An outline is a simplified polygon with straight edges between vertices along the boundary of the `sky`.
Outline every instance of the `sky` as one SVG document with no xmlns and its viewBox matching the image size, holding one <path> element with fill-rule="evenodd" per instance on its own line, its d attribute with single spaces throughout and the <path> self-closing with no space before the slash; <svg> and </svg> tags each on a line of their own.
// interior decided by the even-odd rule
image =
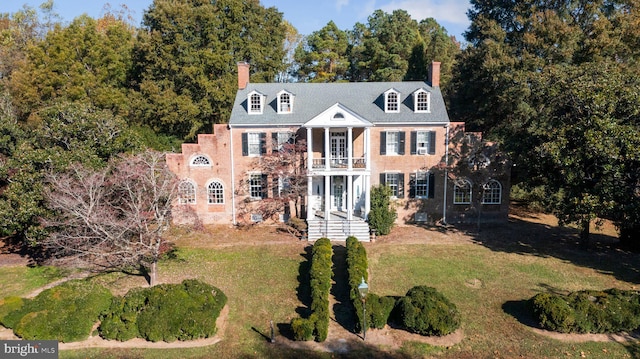
<svg viewBox="0 0 640 359">
<path fill-rule="evenodd" d="M 460 41 L 464 40 L 463 34 L 470 25 L 466 13 L 470 5 L 469 0 L 312 0 L 260 0 L 264 7 L 275 7 L 284 14 L 284 19 L 290 22 L 302 35 L 307 35 L 324 27 L 332 19 L 341 30 L 351 30 L 356 22 L 366 23 L 368 18 L 375 10 L 380 9 L 388 13 L 399 8 L 405 10 L 417 21 L 432 17 L 452 35 Z M 136 25 L 140 24 L 143 13 L 148 9 L 153 0 L 54 0 L 54 11 L 61 16 L 61 20 L 66 23 L 78 16 L 85 13 L 94 18 L 98 18 L 105 13 L 105 3 L 109 5 L 114 13 L 121 9 L 121 4 L 125 4 L 133 18 Z M 0 13 L 13 13 L 21 9 L 24 4 L 36 8 L 45 0 L 0 0 Z"/>
</svg>

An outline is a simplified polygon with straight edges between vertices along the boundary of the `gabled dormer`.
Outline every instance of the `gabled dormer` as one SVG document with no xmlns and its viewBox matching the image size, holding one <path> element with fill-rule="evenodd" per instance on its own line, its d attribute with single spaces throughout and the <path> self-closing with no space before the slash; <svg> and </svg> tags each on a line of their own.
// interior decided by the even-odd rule
<svg viewBox="0 0 640 359">
<path fill-rule="evenodd" d="M 400 113 L 400 92 L 392 88 L 384 92 L 384 105 L 385 113 Z"/>
<path fill-rule="evenodd" d="M 423 88 L 420 88 L 413 93 L 414 113 L 427 113 L 431 112 L 430 103 L 431 95 L 428 91 Z"/>
<path fill-rule="evenodd" d="M 247 99 L 247 110 L 249 114 L 262 114 L 264 110 L 266 96 L 254 90 L 249 93 Z"/>
<path fill-rule="evenodd" d="M 293 94 L 285 90 L 281 90 L 277 95 L 277 114 L 288 114 L 293 112 L 294 95 Z"/>
</svg>

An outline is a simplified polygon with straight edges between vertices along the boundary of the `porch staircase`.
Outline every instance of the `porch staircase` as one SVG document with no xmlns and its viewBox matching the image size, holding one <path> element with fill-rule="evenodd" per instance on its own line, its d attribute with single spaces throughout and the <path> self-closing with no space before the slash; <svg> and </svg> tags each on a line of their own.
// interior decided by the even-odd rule
<svg viewBox="0 0 640 359">
<path fill-rule="evenodd" d="M 328 220 L 316 217 L 316 218 L 307 220 L 308 228 L 308 241 L 314 241 L 322 237 L 326 237 L 333 241 L 345 241 L 349 236 L 353 236 L 357 238 L 361 241 L 370 241 L 370 230 L 368 224 L 364 220 L 357 218 L 350 221 L 346 219 L 342 219 L 337 216 L 331 216 L 332 218 Z"/>
</svg>

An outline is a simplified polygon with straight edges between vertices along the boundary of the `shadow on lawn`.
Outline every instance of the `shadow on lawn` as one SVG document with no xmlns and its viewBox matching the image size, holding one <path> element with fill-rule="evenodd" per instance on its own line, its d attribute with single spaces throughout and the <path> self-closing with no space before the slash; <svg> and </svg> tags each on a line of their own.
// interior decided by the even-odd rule
<svg viewBox="0 0 640 359">
<path fill-rule="evenodd" d="M 620 248 L 618 238 L 601 234 L 591 234 L 589 249 L 585 249 L 579 242 L 579 230 L 566 227 L 557 227 L 514 218 L 510 218 L 509 222 L 504 224 L 482 224 L 479 234 L 475 225 L 459 225 L 455 227 L 473 237 L 476 242 L 494 251 L 544 257 L 553 257 L 568 261 L 576 265 L 595 269 L 601 273 L 611 275 L 620 280 L 640 285 L 640 254 L 628 251 Z"/>
</svg>

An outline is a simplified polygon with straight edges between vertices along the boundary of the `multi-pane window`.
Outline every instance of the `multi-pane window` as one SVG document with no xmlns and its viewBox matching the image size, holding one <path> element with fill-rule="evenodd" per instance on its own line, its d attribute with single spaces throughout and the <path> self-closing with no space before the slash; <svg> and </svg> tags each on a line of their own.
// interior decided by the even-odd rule
<svg viewBox="0 0 640 359">
<path fill-rule="evenodd" d="M 178 200 L 179 204 L 196 204 L 196 191 L 194 183 L 188 180 L 186 180 L 179 183 L 178 188 Z"/>
<path fill-rule="evenodd" d="M 415 93 L 415 112 L 429 112 L 430 110 L 430 100 L 429 93 L 423 90 L 422 90 Z"/>
<path fill-rule="evenodd" d="M 399 96 L 397 92 L 396 92 L 391 91 L 386 94 L 386 112 L 398 112 L 399 108 Z"/>
<path fill-rule="evenodd" d="M 248 154 L 251 156 L 259 156 L 261 153 L 261 144 L 260 133 L 248 133 L 247 136 L 247 142 Z"/>
<path fill-rule="evenodd" d="M 416 142 L 417 152 L 420 154 L 424 154 L 428 153 L 429 145 L 429 132 L 425 131 L 418 131 L 416 137 Z"/>
<path fill-rule="evenodd" d="M 193 166 L 210 166 L 211 164 L 210 160 L 205 156 L 203 155 L 198 155 L 192 159 L 191 164 Z"/>
<path fill-rule="evenodd" d="M 399 197 L 399 186 L 400 178 L 399 180 L 400 174 L 398 173 L 385 173 L 385 185 L 389 187 L 391 190 L 393 198 L 394 197 Z"/>
<path fill-rule="evenodd" d="M 470 204 L 472 196 L 472 190 L 471 183 L 465 179 L 454 185 L 454 204 Z"/>
<path fill-rule="evenodd" d="M 278 112 L 281 113 L 290 113 L 292 109 L 291 102 L 291 95 L 287 93 L 281 93 L 279 97 L 279 107 Z"/>
<path fill-rule="evenodd" d="M 221 183 L 217 181 L 212 181 L 208 186 L 207 191 L 208 189 L 208 203 L 211 204 L 220 204 L 224 203 L 224 189 L 222 183 Z"/>
<path fill-rule="evenodd" d="M 399 133 L 397 132 L 387 132 L 386 135 L 386 153 L 387 155 L 391 155 L 398 154 L 399 150 Z"/>
<path fill-rule="evenodd" d="M 428 198 L 429 194 L 429 172 L 417 172 L 416 174 L 414 184 L 413 182 L 415 197 L 418 198 Z"/>
<path fill-rule="evenodd" d="M 501 186 L 499 182 L 495 180 L 491 180 L 483 186 L 484 188 L 482 200 L 482 204 L 501 204 Z"/>
<path fill-rule="evenodd" d="M 263 176 L 259 174 L 252 174 L 249 178 L 249 194 L 251 198 L 255 199 L 259 199 L 263 198 Z"/>
<path fill-rule="evenodd" d="M 273 144 L 274 146 L 273 150 L 276 151 L 281 151 L 283 148 L 283 146 L 291 141 L 293 136 L 291 132 L 280 132 L 273 134 L 272 138 L 274 142 Z"/>
<path fill-rule="evenodd" d="M 249 100 L 249 113 L 262 113 L 262 96 L 259 94 L 255 93 L 250 95 Z"/>
</svg>

